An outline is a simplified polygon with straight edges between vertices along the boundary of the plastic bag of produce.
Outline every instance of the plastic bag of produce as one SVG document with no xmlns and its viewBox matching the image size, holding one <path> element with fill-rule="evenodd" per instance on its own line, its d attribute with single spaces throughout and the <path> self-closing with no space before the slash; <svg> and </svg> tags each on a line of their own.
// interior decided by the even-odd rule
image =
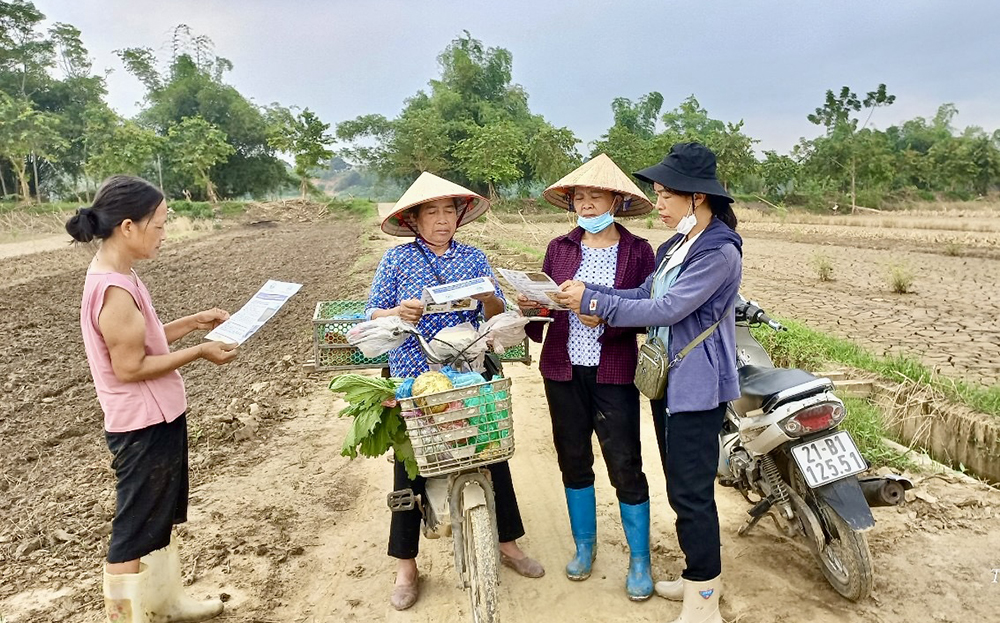
<svg viewBox="0 0 1000 623">
<path fill-rule="evenodd" d="M 458 372 L 449 366 L 445 366 L 439 371 L 446 375 L 452 383 L 455 388 L 459 388 L 477 384 L 486 383 L 485 379 L 479 372 Z"/>
</svg>

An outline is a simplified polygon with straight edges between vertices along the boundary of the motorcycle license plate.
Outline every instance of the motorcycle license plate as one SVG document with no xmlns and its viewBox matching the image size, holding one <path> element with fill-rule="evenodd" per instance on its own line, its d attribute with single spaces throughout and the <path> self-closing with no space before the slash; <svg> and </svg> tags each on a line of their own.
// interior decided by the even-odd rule
<svg viewBox="0 0 1000 623">
<path fill-rule="evenodd" d="M 815 488 L 867 470 L 868 466 L 847 430 L 838 432 L 791 448 L 792 454 L 809 488 Z"/>
</svg>

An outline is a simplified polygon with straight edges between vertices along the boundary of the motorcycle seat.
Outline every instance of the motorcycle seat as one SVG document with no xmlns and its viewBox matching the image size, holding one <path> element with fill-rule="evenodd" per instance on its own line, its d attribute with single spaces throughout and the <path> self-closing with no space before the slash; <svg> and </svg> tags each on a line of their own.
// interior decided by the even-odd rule
<svg viewBox="0 0 1000 623">
<path fill-rule="evenodd" d="M 765 405 L 769 408 L 775 408 L 777 404 L 771 404 L 779 393 L 794 388 L 807 385 L 814 386 L 809 388 L 803 387 L 810 394 L 825 390 L 827 385 L 815 383 L 821 379 L 801 369 L 772 368 L 759 366 L 747 365 L 739 369 L 739 381 L 742 397 L 751 399 L 756 406 Z"/>
</svg>

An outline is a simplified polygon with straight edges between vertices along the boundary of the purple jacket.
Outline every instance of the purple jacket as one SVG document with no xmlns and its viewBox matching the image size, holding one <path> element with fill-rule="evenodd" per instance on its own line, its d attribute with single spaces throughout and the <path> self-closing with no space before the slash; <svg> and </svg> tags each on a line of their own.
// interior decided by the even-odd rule
<svg viewBox="0 0 1000 623">
<path fill-rule="evenodd" d="M 652 277 L 647 278 L 643 286 L 630 290 L 614 289 L 588 284 L 581 301 L 581 311 L 601 316 L 613 327 L 669 326 L 671 330 L 668 350 L 671 359 L 703 331 L 717 321 L 734 306 L 742 274 L 742 241 L 739 235 L 717 219 L 713 219 L 709 226 L 695 242 L 682 264 L 677 279 L 662 298 L 650 299 Z M 667 408 L 672 412 L 686 412 L 708 410 L 740 396 L 736 367 L 735 321 L 731 313 L 720 325 L 716 331 L 670 371 L 667 392 Z M 656 261 L 658 266 L 670 246 L 679 239 L 677 235 L 658 248 Z"/>
<path fill-rule="evenodd" d="M 632 328 L 619 328 L 607 326 L 599 340 L 602 345 L 597 382 L 611 384 L 629 384 L 633 382 L 637 358 L 636 330 Z M 634 235 L 621 225 L 616 223 L 620 236 L 614 284 L 616 288 L 629 289 L 641 286 L 653 270 L 653 252 L 649 242 Z M 543 378 L 555 381 L 571 381 L 572 369 L 568 351 L 569 329 L 569 311 L 554 311 L 544 342 L 539 365 Z M 554 239 L 549 243 L 542 268 L 557 284 L 573 279 L 582 261 L 581 241 L 585 230 L 578 227 L 567 234 Z M 526 328 L 527 335 L 536 342 L 542 342 L 542 323 L 530 323 Z"/>
</svg>

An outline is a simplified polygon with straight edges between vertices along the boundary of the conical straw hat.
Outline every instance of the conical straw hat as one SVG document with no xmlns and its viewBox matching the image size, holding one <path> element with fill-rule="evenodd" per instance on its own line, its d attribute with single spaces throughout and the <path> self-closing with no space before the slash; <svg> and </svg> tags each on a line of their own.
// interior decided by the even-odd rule
<svg viewBox="0 0 1000 623">
<path fill-rule="evenodd" d="M 619 209 L 615 216 L 640 216 L 653 210 L 653 205 L 637 185 L 605 154 L 601 153 L 565 176 L 544 191 L 543 195 L 549 203 L 566 210 L 570 209 L 569 199 L 575 188 L 580 186 L 603 189 L 620 194 L 630 200 L 627 205 Z"/>
<path fill-rule="evenodd" d="M 402 237 L 414 237 L 414 233 L 402 220 L 404 211 L 415 206 L 440 199 L 456 197 L 470 199 L 471 203 L 462 215 L 457 227 L 460 227 L 471 222 L 486 212 L 491 207 L 487 199 L 468 189 L 428 172 L 423 172 L 391 208 L 378 210 L 382 229 L 386 234 Z"/>
</svg>

